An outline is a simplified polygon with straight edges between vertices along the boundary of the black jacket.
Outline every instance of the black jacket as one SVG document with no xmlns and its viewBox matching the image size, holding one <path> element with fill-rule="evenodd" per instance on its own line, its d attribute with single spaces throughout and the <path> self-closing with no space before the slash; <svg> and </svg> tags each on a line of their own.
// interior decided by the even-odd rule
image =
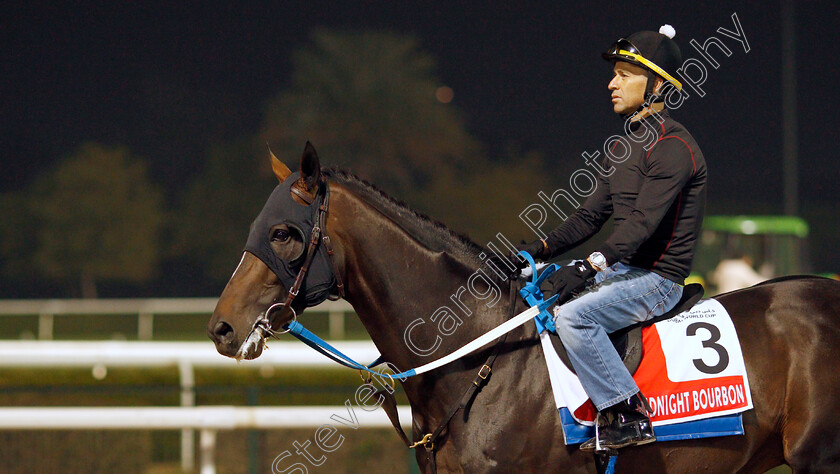
<svg viewBox="0 0 840 474">
<path fill-rule="evenodd" d="M 645 117 L 644 122 L 632 123 L 625 142 L 630 144 L 629 155 L 619 148 L 615 154 L 620 156 L 604 157 L 603 167 L 599 172 L 596 188 L 583 204 L 563 223 L 551 232 L 546 240 L 552 255 L 558 255 L 582 243 L 596 233 L 611 215 L 614 219 L 614 232 L 598 249 L 606 258 L 609 265 L 619 261 L 633 266 L 648 269 L 680 284 L 689 274 L 695 250 L 695 244 L 700 234 L 705 200 L 706 166 L 703 155 L 693 138 L 682 125 L 671 118 L 666 109 L 655 116 Z M 623 147 L 617 141 L 614 147 Z M 646 136 L 644 143 L 640 138 Z"/>
</svg>

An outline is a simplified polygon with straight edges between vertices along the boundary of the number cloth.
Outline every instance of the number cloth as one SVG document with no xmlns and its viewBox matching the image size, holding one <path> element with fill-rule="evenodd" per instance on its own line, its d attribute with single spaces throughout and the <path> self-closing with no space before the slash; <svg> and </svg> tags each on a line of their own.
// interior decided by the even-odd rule
<svg viewBox="0 0 840 474">
<path fill-rule="evenodd" d="M 748 378 L 735 328 L 727 312 L 716 299 L 703 300 L 690 310 L 674 317 L 643 329 L 644 358 L 633 377 L 652 407 L 651 417 L 658 440 L 670 440 L 739 434 L 744 432 L 739 413 L 753 408 Z M 567 444 L 575 444 L 593 437 L 592 427 L 596 412 L 578 378 L 562 363 L 554 350 L 547 333 L 542 333 L 541 339 L 556 404 L 563 420 Z"/>
</svg>

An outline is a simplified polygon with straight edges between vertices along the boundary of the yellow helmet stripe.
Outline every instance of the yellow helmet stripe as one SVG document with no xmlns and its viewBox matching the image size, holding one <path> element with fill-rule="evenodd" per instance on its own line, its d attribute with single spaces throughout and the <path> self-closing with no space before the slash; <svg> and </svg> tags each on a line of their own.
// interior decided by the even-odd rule
<svg viewBox="0 0 840 474">
<path fill-rule="evenodd" d="M 618 50 L 618 55 L 627 56 L 638 61 L 648 67 L 652 70 L 671 83 L 680 91 L 682 90 L 682 83 L 676 79 L 654 63 L 648 60 L 642 56 L 625 50 Z"/>
</svg>

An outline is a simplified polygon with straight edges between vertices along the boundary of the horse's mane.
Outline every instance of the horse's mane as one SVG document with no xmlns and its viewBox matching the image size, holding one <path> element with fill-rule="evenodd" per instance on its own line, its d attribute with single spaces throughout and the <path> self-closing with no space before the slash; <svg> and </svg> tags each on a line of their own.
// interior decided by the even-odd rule
<svg viewBox="0 0 840 474">
<path fill-rule="evenodd" d="M 373 184 L 347 171 L 339 168 L 329 167 L 322 169 L 324 175 L 338 184 L 348 188 L 373 207 L 384 214 L 421 244 L 433 251 L 458 251 L 466 256 L 475 258 L 477 262 L 481 262 L 480 254 L 492 254 L 465 235 L 455 232 L 439 221 L 413 209 L 409 205 L 390 196 Z"/>
</svg>

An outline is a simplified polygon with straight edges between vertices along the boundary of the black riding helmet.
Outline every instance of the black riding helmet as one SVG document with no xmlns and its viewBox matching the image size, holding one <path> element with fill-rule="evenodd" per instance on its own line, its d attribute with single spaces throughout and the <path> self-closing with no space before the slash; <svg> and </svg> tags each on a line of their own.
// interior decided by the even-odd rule
<svg viewBox="0 0 840 474">
<path fill-rule="evenodd" d="M 683 62 L 679 47 L 673 40 L 675 33 L 674 29 L 669 25 L 665 25 L 660 28 L 659 32 L 643 31 L 635 33 L 626 38 L 619 39 L 601 56 L 612 63 L 619 61 L 630 63 L 642 67 L 648 71 L 648 81 L 645 92 L 645 102 L 660 102 L 664 100 L 664 94 L 660 93 L 657 97 L 652 95 L 653 85 L 655 77 L 660 77 L 669 85 L 682 91 L 682 84 L 674 75 Z"/>
</svg>

